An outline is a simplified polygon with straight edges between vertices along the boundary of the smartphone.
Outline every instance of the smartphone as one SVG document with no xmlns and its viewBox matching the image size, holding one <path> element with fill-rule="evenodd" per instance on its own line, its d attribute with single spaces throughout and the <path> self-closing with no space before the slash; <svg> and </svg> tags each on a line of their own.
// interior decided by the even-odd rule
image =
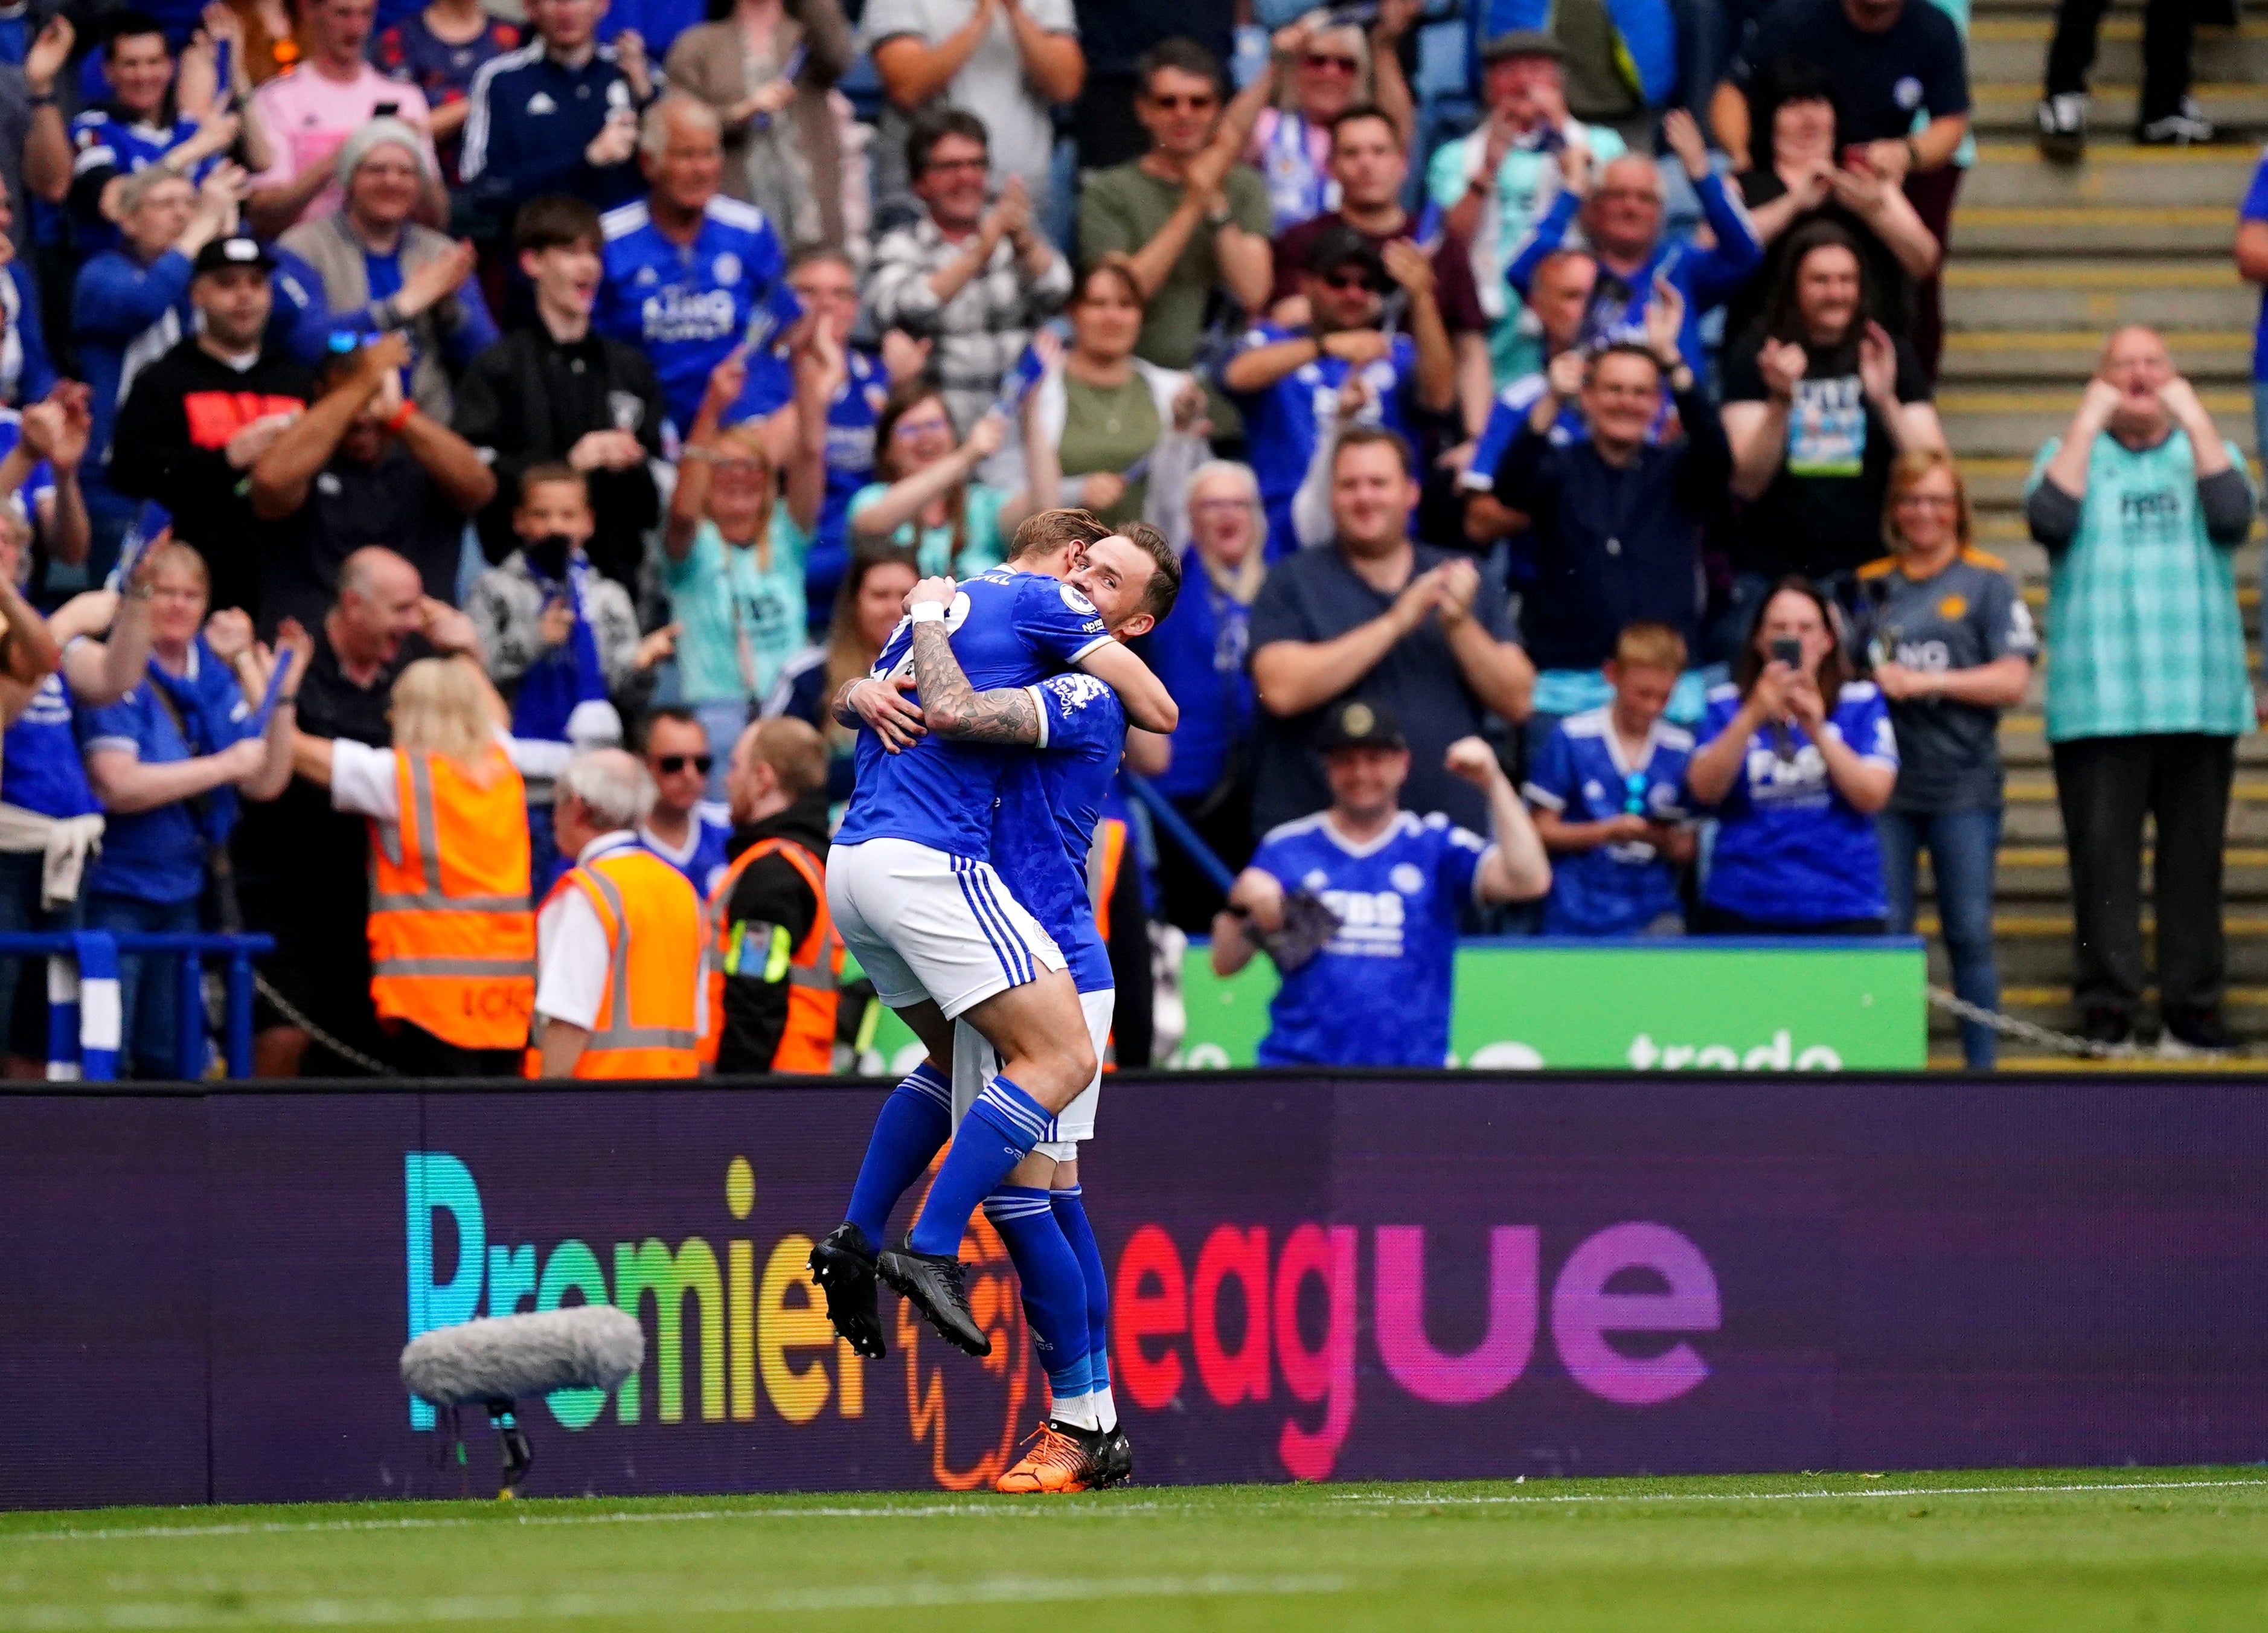
<svg viewBox="0 0 2268 1633">
<path fill-rule="evenodd" d="M 387 118 L 398 116 L 401 105 L 397 99 L 375 103 L 372 112 L 372 118 Z"/>
<path fill-rule="evenodd" d="M 1771 641 L 1769 649 L 1771 660 L 1799 670 L 1802 666 L 1801 643 L 1796 638 L 1782 637 Z"/>
</svg>

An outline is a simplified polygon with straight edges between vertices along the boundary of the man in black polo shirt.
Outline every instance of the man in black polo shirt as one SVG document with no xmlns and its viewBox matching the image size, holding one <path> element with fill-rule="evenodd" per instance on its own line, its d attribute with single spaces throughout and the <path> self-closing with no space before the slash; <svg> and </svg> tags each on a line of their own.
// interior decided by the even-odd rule
<svg viewBox="0 0 2268 1633">
<path fill-rule="evenodd" d="M 1844 163 L 1862 162 L 1885 180 L 1902 187 L 1942 250 L 1962 171 L 1950 162 L 1969 131 L 1970 101 L 1962 40 L 1955 25 L 1933 0 L 1778 0 L 1763 18 L 1710 105 L 1712 123 L 1737 173 L 1752 166 L 1748 89 L 1759 74 L 1786 55 L 1800 58 L 1824 70 L 1832 85 Z M 1916 283 L 1911 341 L 1928 376 L 1934 379 L 1942 335 L 1938 280 L 1934 276 Z M 1926 114 L 1926 127 L 1914 130 L 1917 113 Z"/>
<path fill-rule="evenodd" d="M 1262 709 L 1256 747 L 1255 834 L 1326 806 L 1331 797 L 1312 734 L 1326 704 L 1353 696 L 1385 705 L 1406 726 L 1412 758 L 1406 802 L 1414 809 L 1442 812 L 1458 824 L 1479 829 L 1489 818 L 1480 790 L 1443 769 L 1449 743 L 1479 732 L 1490 713 L 1517 722 L 1528 713 L 1535 673 L 1521 648 L 1506 638 L 1506 612 L 1501 589 L 1484 581 L 1469 556 L 1410 541 L 1406 524 L 1418 495 L 1406 445 L 1389 430 L 1357 426 L 1338 437 L 1331 466 L 1334 543 L 1296 552 L 1276 563 L 1254 604 L 1249 626 L 1252 676 Z"/>
<path fill-rule="evenodd" d="M 297 776 L 276 801 L 248 809 L 235 831 L 234 859 L 247 929 L 274 934 L 278 945 L 260 972 L 287 1002 L 328 1033 L 363 1053 L 385 1058 L 388 1048 L 371 1004 L 368 946 L 364 929 L 368 906 L 368 822 L 333 809 L 328 789 Z M 417 569 L 391 550 L 370 546 L 349 556 L 339 570 L 339 597 L 316 633 L 309 668 L 298 688 L 298 717 L 304 734 L 313 739 L 348 739 L 376 748 L 391 746 L 390 695 L 395 679 L 413 660 L 445 652 L 479 653 L 475 629 L 465 614 L 423 593 Z M 263 1077 L 360 1075 L 360 1069 L 317 1044 L 298 1025 L 263 1004 L 255 1049 L 255 1075 Z"/>
</svg>

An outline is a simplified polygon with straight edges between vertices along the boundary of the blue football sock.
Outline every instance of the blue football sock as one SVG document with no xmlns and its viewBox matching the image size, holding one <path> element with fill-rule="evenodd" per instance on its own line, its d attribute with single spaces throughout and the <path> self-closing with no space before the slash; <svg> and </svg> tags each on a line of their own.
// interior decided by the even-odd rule
<svg viewBox="0 0 2268 1633">
<path fill-rule="evenodd" d="M 1085 1279 L 1079 1262 L 1056 1222 L 1046 1189 L 1004 1184 L 983 1203 L 986 1215 L 1000 1235 L 1019 1276 L 1023 1306 L 1031 1326 L 1039 1359 L 1049 1378 L 1051 1396 L 1059 1403 L 1090 1394 Z"/>
<path fill-rule="evenodd" d="M 1061 1232 L 1079 1262 L 1085 1283 L 1091 1389 L 1107 1391 L 1110 1386 L 1108 1352 L 1109 1334 L 1109 1293 L 1104 1263 L 1083 1204 L 1083 1188 L 1076 1186 L 1049 1192 L 1052 1210 Z"/>
<path fill-rule="evenodd" d="M 1052 1127 L 1052 1115 L 1005 1075 L 990 1079 L 966 1115 L 909 1235 L 912 1250 L 936 1257 L 957 1257 L 965 1227 L 973 1212 Z"/>
<path fill-rule="evenodd" d="M 859 1227 L 876 1251 L 888 1245 L 884 1239 L 889 1216 L 898 1201 L 946 1143 L 950 1134 L 951 1090 L 949 1082 L 925 1061 L 895 1088 L 880 1112 L 855 1183 L 847 1217 Z"/>
</svg>

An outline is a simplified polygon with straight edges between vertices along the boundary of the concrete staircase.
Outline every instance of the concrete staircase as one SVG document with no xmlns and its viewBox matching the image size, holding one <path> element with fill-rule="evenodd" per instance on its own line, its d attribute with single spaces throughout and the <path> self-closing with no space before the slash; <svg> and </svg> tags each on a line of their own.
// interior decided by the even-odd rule
<svg viewBox="0 0 2268 1633">
<path fill-rule="evenodd" d="M 2235 214 L 2268 129 L 2268 22 L 2198 33 L 2195 93 L 2237 141 L 2202 150 L 2136 149 L 2129 142 L 2139 77 L 2140 6 L 2122 1 L 2104 22 L 2086 162 L 2066 169 L 2042 161 L 2029 134 L 2053 7 L 2045 0 L 1979 0 L 1973 20 L 1970 57 L 1979 151 L 1955 210 L 1939 406 L 1977 508 L 1978 542 L 2010 562 L 2037 616 L 2045 606 L 2045 556 L 2026 538 L 2020 510 L 2021 484 L 2041 442 L 2065 429 L 2106 329 L 2126 320 L 2158 326 L 2226 435 L 2256 456 L 2250 386 L 2252 332 L 2260 294 L 2237 280 L 2231 254 Z M 1996 912 L 2006 1009 L 2048 1026 L 2070 1026 L 2071 926 L 2066 863 L 2035 684 L 2032 702 L 2007 717 L 2001 733 L 2009 781 Z M 2268 1049 L 2268 737 L 2244 741 L 2230 826 L 2226 905 L 2232 960 L 2229 1024 Z M 2259 545 L 2238 558 L 2253 666 L 2260 666 Z M 1951 1025 L 1933 1016 L 1933 1061 L 1958 1063 Z M 2010 1067 L 2057 1063 L 2017 1045 L 2003 1051 Z M 1946 979 L 1941 949 L 1932 948 L 1933 979 Z"/>
</svg>

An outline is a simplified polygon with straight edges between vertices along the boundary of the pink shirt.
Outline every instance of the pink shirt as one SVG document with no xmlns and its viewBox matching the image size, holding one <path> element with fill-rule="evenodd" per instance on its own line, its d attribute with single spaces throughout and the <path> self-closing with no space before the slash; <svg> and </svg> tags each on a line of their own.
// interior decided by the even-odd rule
<svg viewBox="0 0 2268 1633">
<path fill-rule="evenodd" d="M 255 91 L 249 107 L 267 136 L 275 161 L 274 167 L 252 180 L 254 188 L 287 185 L 312 162 L 330 160 L 350 133 L 374 116 L 379 103 L 394 102 L 397 115 L 422 130 L 430 124 L 430 109 L 423 92 L 415 85 L 391 79 L 364 62 L 356 80 L 344 84 L 333 80 L 308 63 L 271 79 Z M 336 186 L 328 184 L 302 213 L 298 220 L 317 219 L 337 210 L 342 199 Z M 428 166 L 439 173 L 430 136 L 424 143 Z"/>
</svg>

